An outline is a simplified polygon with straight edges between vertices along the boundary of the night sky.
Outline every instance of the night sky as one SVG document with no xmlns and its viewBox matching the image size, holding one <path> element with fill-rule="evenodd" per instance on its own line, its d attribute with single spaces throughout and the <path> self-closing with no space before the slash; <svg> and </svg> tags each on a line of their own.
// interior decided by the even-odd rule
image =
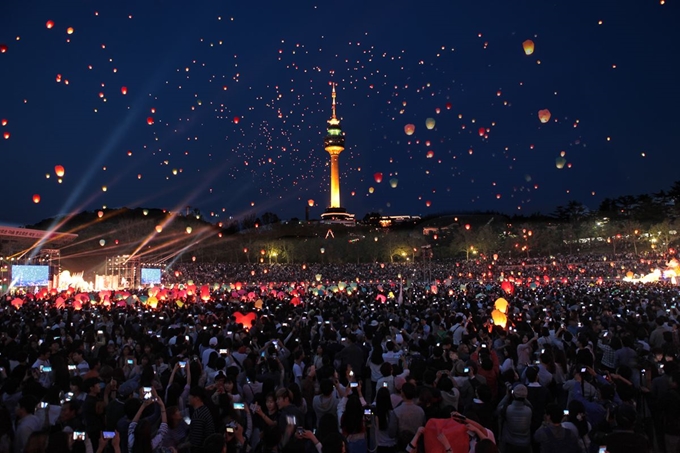
<svg viewBox="0 0 680 453">
<path fill-rule="evenodd" d="M 212 222 L 270 210 L 283 218 L 302 217 L 309 198 L 316 202 L 310 214 L 317 219 L 329 202 L 329 158 L 322 145 L 331 109 L 331 81 L 338 84 L 338 112 L 346 138 L 346 150 L 340 155 L 342 205 L 360 217 L 369 212 L 427 215 L 445 211 L 494 210 L 510 214 L 548 213 L 574 199 L 595 210 L 603 198 L 667 190 L 680 176 L 677 165 L 680 139 L 680 91 L 677 74 L 680 39 L 678 0 L 610 1 L 319 1 L 234 2 L 230 1 L 77 1 L 3 0 L 0 5 L 0 156 L 3 194 L 0 221 L 6 224 L 30 224 L 47 217 L 105 207 L 198 208 Z M 527 56 L 522 42 L 532 39 L 535 51 Z M 542 124 L 538 111 L 548 108 L 551 120 Z M 61 183 L 54 170 L 58 164 L 66 170 Z M 556 159 L 564 152 L 564 168 L 558 169 Z M 412 136 L 405 133 L 406 124 L 416 125 Z M 428 117 L 436 120 L 433 130 L 426 127 Z"/>
</svg>

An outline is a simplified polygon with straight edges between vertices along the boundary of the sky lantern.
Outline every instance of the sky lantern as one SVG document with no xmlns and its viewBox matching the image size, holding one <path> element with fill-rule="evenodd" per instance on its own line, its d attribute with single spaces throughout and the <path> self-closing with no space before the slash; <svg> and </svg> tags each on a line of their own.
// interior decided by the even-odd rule
<svg viewBox="0 0 680 453">
<path fill-rule="evenodd" d="M 33 202 L 37 204 L 40 202 L 41 198 L 42 197 L 38 194 L 34 194 L 32 198 Z"/>
<path fill-rule="evenodd" d="M 126 86 L 122 86 L 121 89 L 121 93 L 124 95 L 128 94 L 127 93 L 127 88 Z"/>
<path fill-rule="evenodd" d="M 187 234 L 189 234 L 193 231 L 192 227 L 188 226 L 187 226 L 185 230 Z"/>
<path fill-rule="evenodd" d="M 430 207 L 432 203 L 430 203 L 432 202 L 428 200 L 427 202 L 426 200 L 426 207 Z"/>
<path fill-rule="evenodd" d="M 522 44 L 524 51 L 526 55 L 530 55 L 534 53 L 535 46 L 533 41 L 529 39 L 530 40 L 525 40 Z"/>
<path fill-rule="evenodd" d="M 491 314 L 494 325 L 501 326 L 499 327 L 505 328 L 507 324 L 507 316 L 503 313 L 498 310 L 493 310 Z"/>
<path fill-rule="evenodd" d="M 54 26 L 54 21 L 50 20 L 49 19 L 46 23 L 46 28 L 48 29 L 52 29 Z"/>
<path fill-rule="evenodd" d="M 496 300 L 494 304 L 494 308 L 502 313 L 507 313 L 507 311 L 509 304 L 507 300 L 501 297 Z"/>
<path fill-rule="evenodd" d="M 407 136 L 408 134 L 409 136 L 413 134 L 415 130 L 415 125 L 411 124 L 407 124 L 404 126 L 404 130 Z"/>
<path fill-rule="evenodd" d="M 391 189 L 392 188 L 396 188 L 398 185 L 398 180 L 397 178 L 393 178 L 389 181 Z"/>
<path fill-rule="evenodd" d="M 103 247 L 106 243 L 107 242 L 103 239 L 100 239 L 99 241 L 99 245 Z"/>
<path fill-rule="evenodd" d="M 368 192 L 371 194 L 373 194 L 375 189 L 373 189 L 375 188 L 371 186 L 370 188 L 369 186 Z"/>
<path fill-rule="evenodd" d="M 55 173 L 58 177 L 63 177 L 65 173 L 65 170 L 63 166 L 61 165 L 57 165 L 54 167 Z"/>
<path fill-rule="evenodd" d="M 436 122 L 434 118 L 427 118 L 425 122 L 426 127 L 429 131 L 430 130 L 434 129 Z"/>
<path fill-rule="evenodd" d="M 426 153 L 426 158 L 433 158 L 434 156 L 434 151 L 431 150 Z"/>
<path fill-rule="evenodd" d="M 71 35 L 72 34 L 74 33 L 74 28 L 72 27 L 68 27 L 67 30 L 67 34 Z"/>
<path fill-rule="evenodd" d="M 480 127 L 478 131 L 480 137 L 483 137 L 485 135 L 486 131 L 484 127 Z"/>
<path fill-rule="evenodd" d="M 155 228 L 155 229 L 157 233 L 161 233 L 163 229 L 161 225 L 157 225 Z"/>
<path fill-rule="evenodd" d="M 452 107 L 452 103 L 448 102 L 447 102 L 445 106 L 447 110 L 450 110 Z"/>
<path fill-rule="evenodd" d="M 149 125 L 153 125 L 154 123 L 154 118 L 152 117 L 148 117 L 147 120 L 147 124 Z"/>
<path fill-rule="evenodd" d="M 244 315 L 245 314 L 236 311 L 233 315 L 237 324 L 241 324 L 245 328 L 250 329 L 255 321 L 257 316 L 253 311 L 249 313 Z"/>
<path fill-rule="evenodd" d="M 11 134 L 8 132 L 4 132 L 3 135 L 4 139 L 6 139 L 6 140 L 10 138 Z"/>
<path fill-rule="evenodd" d="M 440 114 L 441 110 L 438 106 L 435 110 L 436 114 Z"/>
<path fill-rule="evenodd" d="M 237 116 L 236 115 L 233 119 L 234 124 L 239 124 L 240 120 L 241 119 Z"/>
<path fill-rule="evenodd" d="M 511 295 L 512 294 L 513 294 L 515 289 L 514 285 L 510 282 L 506 280 L 507 281 L 503 281 L 501 285 L 501 289 L 506 293 Z"/>
<path fill-rule="evenodd" d="M 566 159 L 563 157 L 558 157 L 557 159 L 556 157 L 555 164 L 557 169 L 563 169 L 566 163 Z"/>
<path fill-rule="evenodd" d="M 538 111 L 538 117 L 541 123 L 546 123 L 550 120 L 551 116 L 551 112 L 547 109 L 543 109 Z"/>
<path fill-rule="evenodd" d="M 315 202 L 314 201 L 313 199 L 309 199 L 307 202 L 309 207 L 313 207 Z"/>
<path fill-rule="evenodd" d="M 381 183 L 383 179 L 383 174 L 380 172 L 378 172 L 374 174 L 374 179 L 376 183 Z"/>
<path fill-rule="evenodd" d="M 97 215 L 98 215 L 98 218 L 102 218 L 104 214 L 104 212 L 100 210 Z"/>
<path fill-rule="evenodd" d="M 203 285 L 200 289 L 200 299 L 205 302 L 206 302 L 211 299 L 210 298 L 210 290 L 208 285 Z"/>
<path fill-rule="evenodd" d="M 6 53 L 8 49 L 8 46 L 6 44 L 0 43 L 0 53 Z"/>
<path fill-rule="evenodd" d="M 8 124 L 8 120 L 3 118 L 0 122 L 0 123 L 2 126 L 6 126 Z"/>
</svg>

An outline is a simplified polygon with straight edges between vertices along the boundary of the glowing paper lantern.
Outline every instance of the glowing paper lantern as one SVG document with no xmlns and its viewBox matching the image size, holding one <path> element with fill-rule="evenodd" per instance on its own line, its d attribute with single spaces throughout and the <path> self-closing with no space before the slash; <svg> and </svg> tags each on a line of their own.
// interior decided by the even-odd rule
<svg viewBox="0 0 680 453">
<path fill-rule="evenodd" d="M 507 281 L 503 281 L 501 285 L 501 289 L 506 293 L 509 294 L 513 294 L 515 289 L 514 285 L 510 282 L 506 280 Z"/>
<path fill-rule="evenodd" d="M 383 179 L 383 174 L 380 172 L 378 172 L 374 174 L 374 179 L 376 183 L 381 183 Z"/>
<path fill-rule="evenodd" d="M 200 298 L 202 301 L 207 302 L 210 298 L 210 290 L 208 286 L 209 285 L 203 285 L 200 290 Z"/>
<path fill-rule="evenodd" d="M 507 300 L 503 298 L 499 298 L 495 301 L 494 306 L 494 308 L 500 312 L 503 313 L 507 313 L 507 311 L 509 304 Z"/>
<path fill-rule="evenodd" d="M 393 178 L 389 181 L 391 188 L 396 188 L 398 185 L 398 180 L 397 178 Z"/>
<path fill-rule="evenodd" d="M 556 157 L 555 164 L 557 169 L 563 169 L 566 163 L 566 159 L 562 157 L 558 157 L 557 159 Z"/>
<path fill-rule="evenodd" d="M 426 201 L 426 207 L 430 207 L 431 205 L 431 201 L 427 200 L 429 201 Z"/>
<path fill-rule="evenodd" d="M 445 105 L 446 109 L 449 110 L 452 108 L 452 103 L 448 102 Z"/>
<path fill-rule="evenodd" d="M 374 189 L 375 191 L 374 187 L 369 187 L 368 191 L 370 194 L 374 193 Z"/>
<path fill-rule="evenodd" d="M 430 130 L 434 129 L 436 122 L 434 118 L 427 118 L 425 122 L 426 127 L 429 131 Z"/>
<path fill-rule="evenodd" d="M 42 197 L 38 194 L 34 194 L 32 198 L 33 202 L 37 204 L 40 202 L 41 198 Z"/>
<path fill-rule="evenodd" d="M 526 40 L 522 43 L 523 49 L 526 55 L 532 55 L 535 49 L 535 45 L 533 41 L 529 39 L 530 40 Z"/>
<path fill-rule="evenodd" d="M 4 139 L 6 140 L 10 138 L 10 133 L 8 132 L 4 132 L 3 135 Z"/>
<path fill-rule="evenodd" d="M 153 125 L 154 123 L 154 118 L 152 117 L 148 117 L 147 120 L 147 124 L 149 125 Z"/>
<path fill-rule="evenodd" d="M 61 165 L 57 165 L 54 167 L 55 173 L 58 177 L 63 177 L 65 173 L 65 170 L 63 166 Z"/>
<path fill-rule="evenodd" d="M 16 309 L 20 309 L 24 302 L 23 300 L 19 298 L 16 298 L 12 300 L 11 305 Z"/>
<path fill-rule="evenodd" d="M 157 225 L 155 228 L 155 229 L 157 233 L 161 233 L 163 229 L 161 225 Z"/>
<path fill-rule="evenodd" d="M 434 151 L 431 150 L 427 152 L 426 157 L 427 158 L 433 158 L 434 156 Z"/>
<path fill-rule="evenodd" d="M 3 118 L 0 122 L 0 123 L 2 126 L 6 126 L 8 124 L 8 120 Z"/>
<path fill-rule="evenodd" d="M 188 226 L 185 230 L 187 234 L 190 234 L 192 231 L 192 227 Z"/>
<path fill-rule="evenodd" d="M 127 93 L 127 88 L 128 87 L 125 86 L 121 87 L 121 93 L 124 95 L 128 94 Z"/>
<path fill-rule="evenodd" d="M 507 316 L 503 313 L 498 310 L 493 310 L 491 314 L 494 325 L 501 326 L 499 327 L 505 328 L 507 324 Z"/>
<path fill-rule="evenodd" d="M 6 53 L 8 49 L 8 46 L 5 44 L 0 44 L 0 53 Z"/>
<path fill-rule="evenodd" d="M 239 124 L 240 120 L 241 119 L 237 116 L 236 115 L 233 119 L 234 124 Z"/>
<path fill-rule="evenodd" d="M 150 308 L 155 309 L 157 308 L 158 304 L 158 299 L 155 297 L 149 297 L 148 301 L 147 299 L 147 304 Z"/>
<path fill-rule="evenodd" d="M 103 247 L 106 243 L 107 242 L 103 239 L 102 239 L 99 241 L 99 245 Z"/>
<path fill-rule="evenodd" d="M 68 27 L 67 30 L 67 34 L 71 35 L 72 34 L 74 33 L 74 28 L 72 27 Z"/>
<path fill-rule="evenodd" d="M 481 127 L 480 127 L 478 131 L 480 137 L 483 137 L 484 136 L 486 132 L 485 128 Z"/>
<path fill-rule="evenodd" d="M 52 29 L 54 26 L 54 22 L 52 20 L 48 20 L 46 23 L 46 28 L 48 29 Z"/>
<path fill-rule="evenodd" d="M 308 201 L 308 205 L 309 207 L 313 207 L 314 205 L 314 201 L 313 199 L 309 199 Z"/>
<path fill-rule="evenodd" d="M 102 218 L 104 214 L 104 212 L 100 210 L 97 214 L 98 218 Z"/>
<path fill-rule="evenodd" d="M 408 134 L 409 136 L 413 134 L 415 130 L 415 125 L 411 124 L 407 124 L 404 126 L 404 130 L 407 136 Z"/>
<path fill-rule="evenodd" d="M 551 116 L 551 112 L 547 109 L 543 109 L 538 111 L 538 117 L 541 123 L 546 123 L 550 120 Z"/>
<path fill-rule="evenodd" d="M 256 313 L 252 312 L 245 314 L 236 311 L 233 315 L 237 324 L 242 324 L 245 328 L 250 329 L 256 319 Z"/>
</svg>

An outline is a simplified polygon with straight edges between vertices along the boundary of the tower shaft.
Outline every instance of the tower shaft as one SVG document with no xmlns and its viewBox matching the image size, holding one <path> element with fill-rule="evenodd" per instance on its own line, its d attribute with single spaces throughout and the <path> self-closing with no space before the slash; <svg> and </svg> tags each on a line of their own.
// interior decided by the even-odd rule
<svg viewBox="0 0 680 453">
<path fill-rule="evenodd" d="M 339 168 L 339 154 L 331 154 L 330 171 L 331 171 L 330 178 L 330 208 L 337 208 L 341 207 L 340 202 L 340 191 Z"/>
</svg>

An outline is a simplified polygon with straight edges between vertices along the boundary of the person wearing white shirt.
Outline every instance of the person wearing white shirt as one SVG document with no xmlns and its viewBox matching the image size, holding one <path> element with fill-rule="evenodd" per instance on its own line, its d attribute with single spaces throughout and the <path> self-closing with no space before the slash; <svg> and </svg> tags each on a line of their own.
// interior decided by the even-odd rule
<svg viewBox="0 0 680 453">
<path fill-rule="evenodd" d="M 212 352 L 217 352 L 215 348 L 217 347 L 218 343 L 218 341 L 216 337 L 212 337 L 209 341 L 209 347 L 204 350 L 201 355 L 201 360 L 203 365 L 206 365 L 208 363 L 210 356 Z"/>
<path fill-rule="evenodd" d="M 387 352 L 383 353 L 382 357 L 384 361 L 394 365 L 398 364 L 403 355 L 403 351 L 396 348 L 396 344 L 389 340 L 386 344 L 386 348 Z"/>
<path fill-rule="evenodd" d="M 16 453 L 23 453 L 25 447 L 28 440 L 32 433 L 41 430 L 44 423 L 34 413 L 36 407 L 38 403 L 37 399 L 31 395 L 25 395 L 19 399 L 16 411 L 17 418 L 13 450 Z"/>
</svg>

